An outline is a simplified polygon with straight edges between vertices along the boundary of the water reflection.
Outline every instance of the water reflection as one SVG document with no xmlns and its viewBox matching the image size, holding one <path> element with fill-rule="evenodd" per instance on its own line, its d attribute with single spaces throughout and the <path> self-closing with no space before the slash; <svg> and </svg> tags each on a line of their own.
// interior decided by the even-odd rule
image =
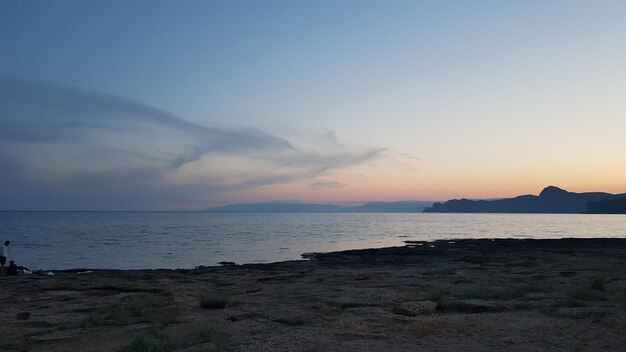
<svg viewBox="0 0 626 352">
<path fill-rule="evenodd" d="M 626 216 L 614 215 L 492 214 L 356 214 L 204 213 L 164 213 L 66 212 L 56 213 L 34 212 L 0 212 L 0 238 L 12 240 L 12 256 L 23 266 L 46 269 L 85 268 L 189 268 L 201 265 L 213 265 L 221 261 L 248 263 L 300 259 L 302 253 L 395 246 L 403 245 L 404 241 L 467 238 L 549 238 L 572 237 L 626 237 Z"/>
</svg>

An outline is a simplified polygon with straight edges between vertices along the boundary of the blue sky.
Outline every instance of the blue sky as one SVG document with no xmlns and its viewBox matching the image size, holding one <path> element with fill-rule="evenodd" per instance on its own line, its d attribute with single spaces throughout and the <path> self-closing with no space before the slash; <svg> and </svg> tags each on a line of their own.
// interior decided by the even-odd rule
<svg viewBox="0 0 626 352">
<path fill-rule="evenodd" d="M 573 190 L 626 191 L 626 144 L 620 136 L 626 128 L 626 34 L 626 3 L 619 1 L 86 1 L 0 1 L 0 121 L 5 132 L 0 135 L 2 209 L 193 209 L 233 202 L 287 199 L 322 202 L 504 196 L 536 192 L 552 183 Z"/>
</svg>

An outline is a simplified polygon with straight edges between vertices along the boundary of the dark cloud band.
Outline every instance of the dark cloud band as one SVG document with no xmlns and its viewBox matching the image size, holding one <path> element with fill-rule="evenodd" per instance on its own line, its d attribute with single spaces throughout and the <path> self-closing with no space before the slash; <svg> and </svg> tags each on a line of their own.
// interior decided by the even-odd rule
<svg viewBox="0 0 626 352">
<path fill-rule="evenodd" d="M 196 203 L 221 192 L 238 190 L 314 177 L 333 169 L 362 163 L 380 156 L 383 150 L 375 148 L 352 148 L 341 145 L 332 131 L 314 148 L 299 148 L 287 139 L 257 129 L 245 127 L 228 128 L 204 126 L 187 121 L 166 111 L 125 98 L 94 92 L 11 78 L 0 78 L 0 162 L 4 171 L 0 174 L 0 209 L 147 209 L 165 207 L 169 204 Z M 212 165 L 211 160 L 217 156 L 227 163 L 230 159 L 249 161 L 245 166 L 246 176 L 237 181 L 237 175 L 219 172 L 224 165 Z M 183 170 L 192 170 L 195 176 L 182 182 L 172 182 L 172 175 L 180 175 Z M 264 164 L 263 170 L 254 170 L 257 163 Z"/>
</svg>

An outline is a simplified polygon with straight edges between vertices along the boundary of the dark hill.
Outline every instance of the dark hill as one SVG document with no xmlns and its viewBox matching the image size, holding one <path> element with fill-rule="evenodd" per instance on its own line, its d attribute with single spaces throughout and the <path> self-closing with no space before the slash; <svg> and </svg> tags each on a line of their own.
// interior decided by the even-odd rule
<svg viewBox="0 0 626 352">
<path fill-rule="evenodd" d="M 217 212 L 340 212 L 345 209 L 336 205 L 326 204 L 292 203 L 290 202 L 274 202 L 272 203 L 256 203 L 234 204 L 216 208 L 210 208 L 206 211 Z"/>
<path fill-rule="evenodd" d="M 431 201 L 398 201 L 396 202 L 369 202 L 359 206 L 340 206 L 329 204 L 321 204 L 288 202 L 251 203 L 243 204 L 234 204 L 216 208 L 210 208 L 205 210 L 212 212 L 315 212 L 334 213 L 338 212 L 347 213 L 370 212 L 394 212 L 398 213 L 405 212 L 420 212 L 427 207 L 435 203 Z"/>
<path fill-rule="evenodd" d="M 589 202 L 587 205 L 587 213 L 594 214 L 626 214 L 626 196 L 621 198 L 608 199 L 602 200 Z"/>
<path fill-rule="evenodd" d="M 613 194 L 600 192 L 578 193 L 571 192 L 552 186 L 548 186 L 538 196 L 532 195 L 524 195 L 513 198 L 487 201 L 483 200 L 453 199 L 442 204 L 437 202 L 431 207 L 424 209 L 424 212 L 459 213 L 583 213 L 587 211 L 587 203 L 617 198 L 626 196 L 626 194 L 615 195 Z"/>
<path fill-rule="evenodd" d="M 435 203 L 431 201 L 405 201 L 385 202 L 379 201 L 377 202 L 369 202 L 363 205 L 349 208 L 355 212 L 419 212 L 423 211 L 426 207 L 430 206 Z"/>
</svg>

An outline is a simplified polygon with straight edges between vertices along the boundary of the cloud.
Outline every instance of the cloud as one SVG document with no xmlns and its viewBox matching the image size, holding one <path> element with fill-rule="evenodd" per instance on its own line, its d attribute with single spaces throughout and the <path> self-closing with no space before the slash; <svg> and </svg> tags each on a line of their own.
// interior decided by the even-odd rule
<svg viewBox="0 0 626 352">
<path fill-rule="evenodd" d="M 363 163 L 380 157 L 384 152 L 381 148 L 356 148 L 342 145 L 332 131 L 328 130 L 315 147 L 301 147 L 298 143 L 255 128 L 204 126 L 187 121 L 169 112 L 132 100 L 106 94 L 11 78 L 0 78 L 0 161 L 3 170 L 0 174 L 0 209 L 152 209 L 184 204 L 202 204 L 218 193 L 317 177 L 330 170 Z"/>
<path fill-rule="evenodd" d="M 309 187 L 314 189 L 318 189 L 341 188 L 345 186 L 345 183 L 334 181 L 317 181 L 319 182 L 314 182 L 309 184 Z"/>
</svg>

